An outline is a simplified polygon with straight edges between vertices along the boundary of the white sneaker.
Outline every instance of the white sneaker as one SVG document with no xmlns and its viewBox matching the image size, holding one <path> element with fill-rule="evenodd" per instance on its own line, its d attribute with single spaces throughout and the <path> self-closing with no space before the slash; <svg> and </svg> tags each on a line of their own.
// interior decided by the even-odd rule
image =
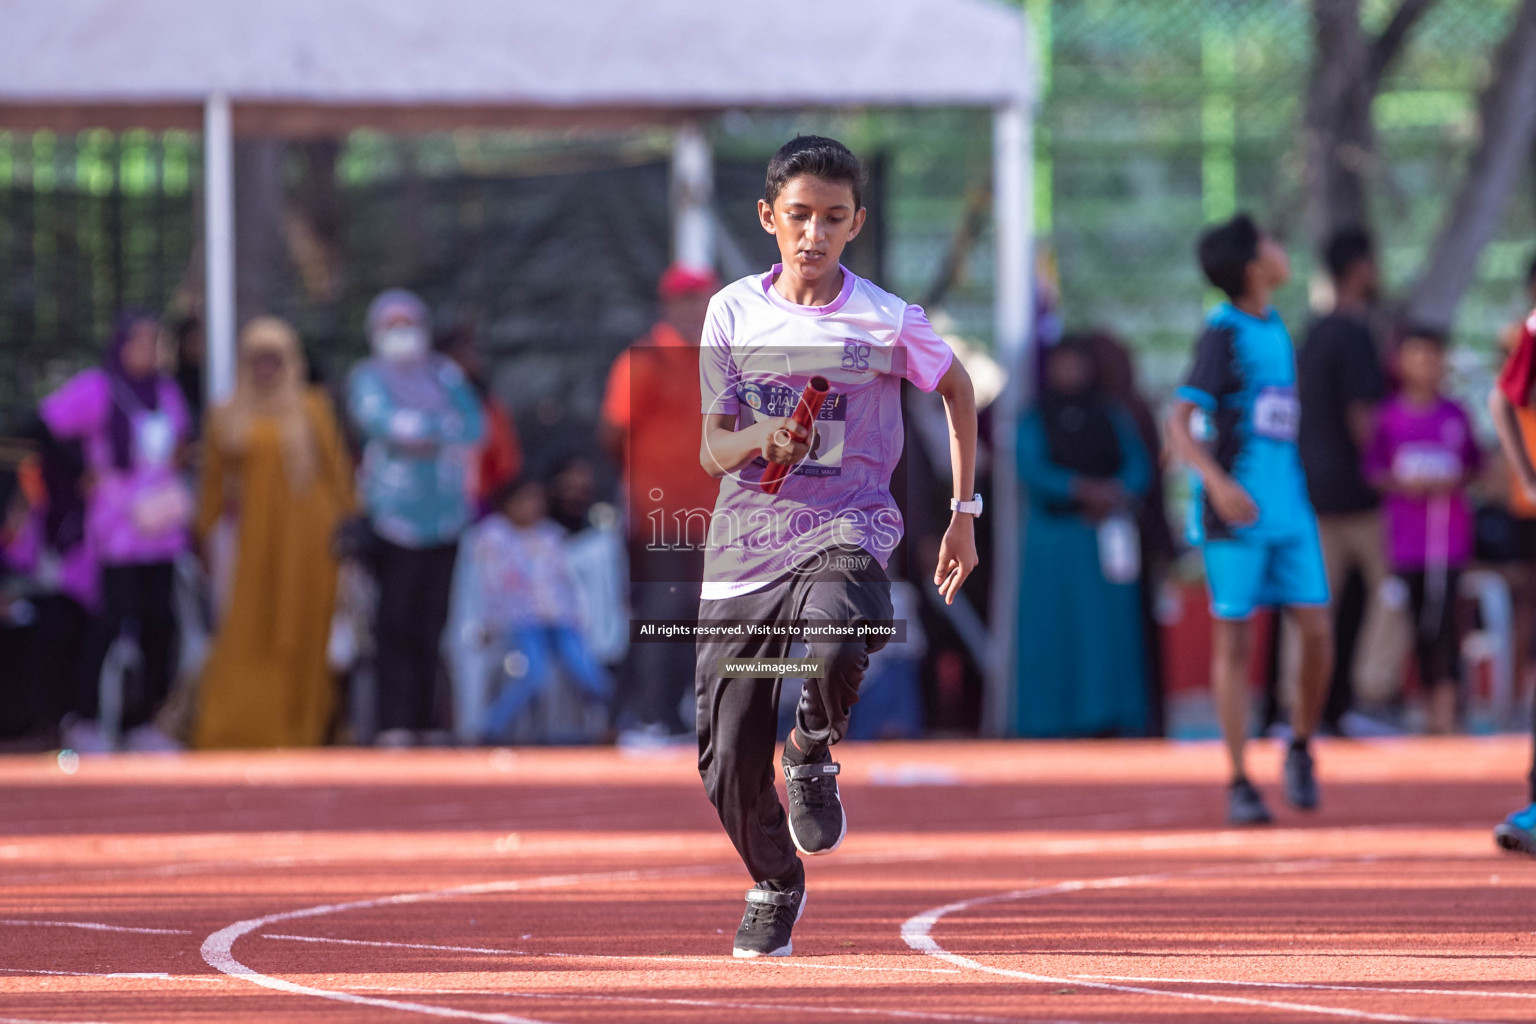
<svg viewBox="0 0 1536 1024">
<path fill-rule="evenodd" d="M 397 749 L 413 747 L 416 743 L 416 737 L 410 730 L 401 728 L 394 728 L 381 731 L 374 738 L 374 747 Z"/>
<path fill-rule="evenodd" d="M 104 754 L 112 752 L 112 748 L 96 721 L 71 716 L 61 725 L 61 746 L 78 754 Z"/>
<path fill-rule="evenodd" d="M 147 724 L 131 730 L 124 736 L 124 750 L 147 753 L 177 753 L 183 750 L 183 746 L 152 724 Z"/>
</svg>

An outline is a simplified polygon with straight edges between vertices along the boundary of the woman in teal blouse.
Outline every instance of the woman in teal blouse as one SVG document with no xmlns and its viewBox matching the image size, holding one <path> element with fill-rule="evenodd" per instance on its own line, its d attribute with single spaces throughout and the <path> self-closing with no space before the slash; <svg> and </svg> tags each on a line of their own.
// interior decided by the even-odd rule
<svg viewBox="0 0 1536 1024">
<path fill-rule="evenodd" d="M 456 364 L 430 350 L 430 314 L 424 303 L 411 292 L 397 289 L 384 292 L 370 306 L 366 324 L 374 355 L 355 368 L 348 382 L 348 412 L 365 442 L 359 488 L 365 513 L 377 540 L 372 562 L 379 589 L 376 623 L 378 697 L 377 742 L 384 745 L 410 745 L 436 729 L 433 698 L 441 637 L 446 621 L 459 537 L 474 517 L 472 468 L 484 429 L 480 400 Z"/>
<path fill-rule="evenodd" d="M 1040 400 L 1019 426 L 1017 449 L 1018 470 L 1027 498 L 1018 625 L 1018 674 L 1012 725 L 1016 735 L 1034 737 L 1137 736 L 1147 734 L 1148 714 L 1140 603 L 1141 578 L 1134 512 L 1151 481 L 1152 466 L 1129 412 L 1102 395 L 1091 349 L 1079 339 L 1066 339 L 1048 354 Z"/>
</svg>

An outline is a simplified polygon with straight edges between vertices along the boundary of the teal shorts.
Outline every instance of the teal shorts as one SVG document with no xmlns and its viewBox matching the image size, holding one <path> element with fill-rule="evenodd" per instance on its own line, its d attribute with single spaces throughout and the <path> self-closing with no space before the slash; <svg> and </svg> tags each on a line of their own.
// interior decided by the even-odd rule
<svg viewBox="0 0 1536 1024">
<path fill-rule="evenodd" d="M 1314 524 L 1309 531 L 1274 540 L 1242 539 L 1207 540 L 1202 548 L 1213 617 L 1224 620 L 1241 620 L 1249 618 L 1257 608 L 1283 606 L 1323 606 L 1329 603 L 1330 594 L 1320 541 Z"/>
</svg>

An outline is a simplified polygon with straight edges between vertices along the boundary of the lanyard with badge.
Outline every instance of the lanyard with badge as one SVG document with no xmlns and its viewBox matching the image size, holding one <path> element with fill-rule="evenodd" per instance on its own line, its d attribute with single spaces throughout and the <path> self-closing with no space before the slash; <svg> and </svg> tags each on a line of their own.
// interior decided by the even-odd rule
<svg viewBox="0 0 1536 1024">
<path fill-rule="evenodd" d="M 137 530 L 147 536 L 159 536 L 185 526 L 191 515 L 191 497 L 186 487 L 174 473 L 164 472 L 172 469 L 177 439 L 175 424 L 170 414 L 162 409 L 149 409 L 130 391 L 113 381 L 113 399 L 129 420 L 131 434 L 132 464 L 136 469 L 156 471 L 157 480 L 136 489 L 130 501 L 130 516 Z"/>
</svg>

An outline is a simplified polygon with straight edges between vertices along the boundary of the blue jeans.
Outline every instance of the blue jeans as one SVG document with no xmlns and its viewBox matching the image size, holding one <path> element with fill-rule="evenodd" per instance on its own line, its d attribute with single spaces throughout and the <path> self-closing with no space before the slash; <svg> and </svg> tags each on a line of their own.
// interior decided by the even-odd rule
<svg viewBox="0 0 1536 1024">
<path fill-rule="evenodd" d="M 560 670 L 564 671 L 585 695 L 597 701 L 606 701 L 612 692 L 608 675 L 592 656 L 579 633 L 572 625 L 515 625 L 508 633 L 509 648 L 523 655 L 527 663 L 526 671 L 502 690 L 488 710 L 485 720 L 485 735 L 489 738 L 501 737 L 529 704 L 558 681 Z"/>
</svg>

